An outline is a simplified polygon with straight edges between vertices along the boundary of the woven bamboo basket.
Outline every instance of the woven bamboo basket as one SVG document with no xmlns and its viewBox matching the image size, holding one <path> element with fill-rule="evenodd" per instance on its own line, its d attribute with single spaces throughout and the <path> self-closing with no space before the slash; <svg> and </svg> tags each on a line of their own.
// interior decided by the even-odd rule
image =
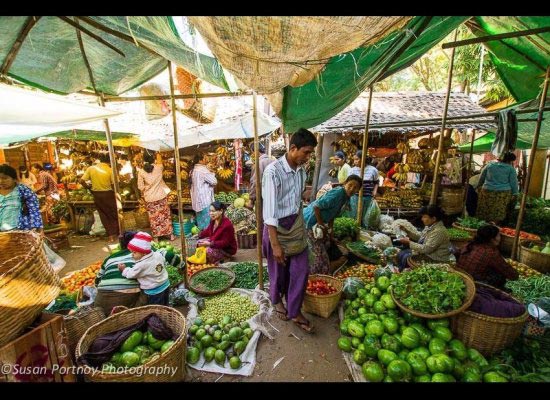
<svg viewBox="0 0 550 400">
<path fill-rule="evenodd" d="M 501 318 L 493 317 L 469 311 L 465 311 L 451 318 L 451 329 L 454 335 L 468 347 L 472 347 L 479 351 L 485 356 L 489 356 L 509 346 L 520 336 L 529 315 L 526 309 L 521 316 L 513 318 Z M 476 285 L 485 286 L 514 299 L 519 303 L 521 302 L 504 292 L 485 284 L 476 282 Z"/>
<path fill-rule="evenodd" d="M 501 239 L 499 247 L 500 251 L 508 255 L 512 253 L 513 247 L 514 237 L 512 236 L 506 235 L 501 232 Z M 519 243 L 518 246 L 519 248 Z"/>
<path fill-rule="evenodd" d="M 550 254 L 545 254 L 531 250 L 529 247 L 534 244 L 540 245 L 538 246 L 544 249 L 545 243 L 541 241 L 521 241 L 520 248 L 520 262 L 527 265 L 532 268 L 542 273 L 550 273 Z"/>
<path fill-rule="evenodd" d="M 474 281 L 471 276 L 464 272 L 457 270 L 453 270 L 452 272 L 461 276 L 466 286 L 465 300 L 462 306 L 454 310 L 445 313 L 439 314 L 428 314 L 417 311 L 409 308 L 402 304 L 394 295 L 393 290 L 390 290 L 390 293 L 394 301 L 401 310 L 409 313 L 420 318 L 433 319 L 445 318 L 462 313 L 464 311 L 469 308 L 473 301 L 475 296 L 475 285 Z"/>
<path fill-rule="evenodd" d="M 43 241 L 39 234 L 29 231 L 13 231 L 0 233 L 0 333 L 0 347 L 14 339 L 39 316 L 44 308 L 56 298 L 60 290 L 60 279 L 51 266 L 43 249 Z"/>
<path fill-rule="evenodd" d="M 440 206 L 444 212 L 448 215 L 457 214 L 462 212 L 464 204 L 464 189 L 460 188 L 444 187 L 443 189 L 442 187 Z"/>
<path fill-rule="evenodd" d="M 150 227 L 150 221 L 147 212 L 136 212 L 138 211 L 134 212 L 134 217 L 136 222 L 137 228 L 141 229 L 145 229 Z"/>
<path fill-rule="evenodd" d="M 161 319 L 178 337 L 170 348 L 158 358 L 152 360 L 141 366 L 132 368 L 125 372 L 105 372 L 95 369 L 93 371 L 89 368 L 85 370 L 84 376 L 87 381 L 98 382 L 176 382 L 183 381 L 185 377 L 186 341 L 186 321 L 184 316 L 178 311 L 170 307 L 155 305 L 149 305 L 142 307 L 134 308 L 119 312 L 88 328 L 77 344 L 75 354 L 77 362 L 81 356 L 85 353 L 97 337 L 116 331 L 137 323 L 152 313 L 157 314 Z M 153 373 L 157 371 L 168 371 L 176 367 L 176 373 L 172 375 L 171 372 Z"/>
<path fill-rule="evenodd" d="M 132 211 L 125 211 L 127 212 L 123 212 L 123 214 L 122 227 L 124 231 L 134 231 L 138 228 L 135 216 L 135 213 Z"/>
<path fill-rule="evenodd" d="M 329 295 L 312 295 L 306 292 L 304 297 L 303 306 L 304 311 L 324 318 L 328 318 L 336 308 L 341 297 L 343 286 L 343 282 L 340 280 L 331 276 L 318 274 L 309 276 L 309 280 L 316 279 L 321 279 L 330 284 L 337 289 L 337 292 Z"/>
<path fill-rule="evenodd" d="M 461 249 L 467 245 L 470 241 L 471 240 L 451 240 L 451 243 L 455 248 L 460 249 Z"/>
<path fill-rule="evenodd" d="M 444 266 L 448 265 L 453 266 L 454 264 L 450 262 L 444 263 L 435 261 L 426 256 L 420 255 L 416 255 L 408 258 L 407 263 L 410 268 L 413 269 L 417 268 L 421 266 L 426 263 L 432 264 L 440 264 Z"/>
<path fill-rule="evenodd" d="M 473 236 L 477 233 L 477 229 L 473 229 L 464 227 L 458 223 L 456 222 L 455 221 L 452 225 L 454 228 L 466 231 L 473 235 Z"/>
<path fill-rule="evenodd" d="M 85 306 L 80 308 L 73 314 L 64 315 L 64 322 L 67 335 L 69 349 L 72 355 L 73 354 L 80 339 L 89 327 L 96 324 L 105 319 L 105 314 L 102 308 L 90 306 Z"/>
</svg>

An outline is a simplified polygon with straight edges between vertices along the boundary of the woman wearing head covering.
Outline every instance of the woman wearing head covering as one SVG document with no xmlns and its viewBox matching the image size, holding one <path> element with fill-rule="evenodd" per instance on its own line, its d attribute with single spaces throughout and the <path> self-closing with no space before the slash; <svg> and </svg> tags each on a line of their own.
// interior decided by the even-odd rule
<svg viewBox="0 0 550 400">
<path fill-rule="evenodd" d="M 447 263 L 454 260 L 454 256 L 451 255 L 450 248 L 450 241 L 448 233 L 442 221 L 443 215 L 441 208 L 435 205 L 430 205 L 421 209 L 420 214 L 425 228 L 420 234 L 410 231 L 404 226 L 401 227 L 409 236 L 398 240 L 411 248 L 401 251 L 398 256 L 399 260 L 399 269 L 402 270 L 407 267 L 408 259 L 412 256 L 420 255 L 424 258 L 432 262 L 439 263 Z"/>
<path fill-rule="evenodd" d="M 237 244 L 235 236 L 235 231 L 232 223 L 225 215 L 225 206 L 217 200 L 210 205 L 209 211 L 210 217 L 210 222 L 207 228 L 200 232 L 197 247 L 206 247 L 206 257 L 207 263 L 215 263 L 223 259 L 234 255 L 237 251 Z"/>
<path fill-rule="evenodd" d="M 145 162 L 143 169 L 138 169 L 138 176 L 137 181 L 138 189 L 142 192 L 145 202 L 151 226 L 151 231 L 152 235 L 155 240 L 162 236 L 170 236 L 170 240 L 174 240 L 173 230 L 171 218 L 171 213 L 167 198 L 170 190 L 163 179 L 163 166 L 161 158 L 155 161 L 153 154 L 146 153 L 144 157 Z"/>
<path fill-rule="evenodd" d="M 7 164 L 4 164 L 0 166 L 0 231 L 7 231 L 15 229 L 25 230 L 38 229 L 43 229 L 43 224 L 38 199 L 35 193 L 25 185 L 17 183 L 17 175 L 16 170 Z"/>
<path fill-rule="evenodd" d="M 480 189 L 476 217 L 485 221 L 499 223 L 505 220 L 517 202 L 517 198 L 519 190 L 516 171 L 512 164 L 516 160 L 516 156 L 512 153 L 507 153 L 497 161 L 489 164 L 484 168 L 479 179 L 478 186 Z"/>
<path fill-rule="evenodd" d="M 346 161 L 346 157 L 344 152 L 342 151 L 337 151 L 334 156 L 337 165 L 339 166 L 338 175 L 337 175 L 339 184 L 343 184 L 346 180 L 347 178 L 350 174 L 351 167 L 350 166 Z"/>
<path fill-rule="evenodd" d="M 373 161 L 373 157 L 367 156 L 365 162 L 365 166 L 363 178 L 363 196 L 362 217 L 361 221 L 363 226 L 368 228 L 368 222 L 366 216 L 370 205 L 375 196 L 376 196 L 379 184 L 379 174 L 377 168 L 372 165 Z M 354 166 L 350 171 L 351 174 L 361 176 L 361 169 L 362 151 L 358 150 L 354 156 Z M 351 213 L 348 215 L 353 218 L 357 218 L 358 208 L 358 194 L 356 194 L 351 197 L 350 203 Z"/>
<path fill-rule="evenodd" d="M 25 185 L 31 189 L 32 190 L 34 190 L 35 184 L 37 183 L 37 179 L 35 175 L 32 172 L 28 171 L 27 167 L 25 166 L 20 166 L 19 169 L 19 182 Z"/>
</svg>

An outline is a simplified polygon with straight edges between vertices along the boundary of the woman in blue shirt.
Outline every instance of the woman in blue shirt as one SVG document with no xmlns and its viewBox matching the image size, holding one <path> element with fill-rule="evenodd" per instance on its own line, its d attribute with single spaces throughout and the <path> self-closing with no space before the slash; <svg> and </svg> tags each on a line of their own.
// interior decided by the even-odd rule
<svg viewBox="0 0 550 400">
<path fill-rule="evenodd" d="M 507 153 L 496 162 L 488 164 L 482 171 L 477 187 L 480 191 L 479 196 L 476 217 L 489 222 L 500 223 L 506 219 L 508 215 L 516 204 L 519 190 L 517 176 L 516 172 L 512 164 L 516 160 L 516 156 L 512 153 Z"/>
<path fill-rule="evenodd" d="M 17 171 L 6 163 L 0 166 L 0 231 L 7 231 L 17 229 L 21 230 L 42 229 L 43 225 L 38 199 L 35 193 L 25 185 L 17 183 Z"/>
<path fill-rule="evenodd" d="M 330 262 L 327 251 L 327 247 L 333 239 L 332 227 L 334 220 L 340 213 L 343 206 L 349 201 L 350 197 L 357 193 L 361 187 L 362 181 L 360 177 L 356 175 L 349 175 L 342 186 L 334 188 L 305 208 L 303 213 L 308 235 L 308 242 L 313 259 L 310 263 L 310 274 L 328 274 Z M 313 227 L 317 224 L 319 230 L 318 234 L 315 234 Z"/>
</svg>

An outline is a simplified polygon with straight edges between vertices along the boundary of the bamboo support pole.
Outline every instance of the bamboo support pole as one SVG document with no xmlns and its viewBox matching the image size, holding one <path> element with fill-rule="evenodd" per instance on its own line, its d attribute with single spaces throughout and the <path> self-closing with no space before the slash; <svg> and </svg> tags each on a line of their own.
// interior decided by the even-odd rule
<svg viewBox="0 0 550 400">
<path fill-rule="evenodd" d="M 361 162 L 361 174 L 360 176 L 363 181 L 365 168 L 365 164 L 368 150 L 368 140 L 370 119 L 371 113 L 371 109 L 373 93 L 373 89 L 372 84 L 369 88 L 369 99 L 366 114 L 365 131 L 363 139 L 362 155 Z M 362 184 L 358 194 L 358 213 L 357 218 L 358 226 L 361 227 L 362 225 L 362 219 L 363 197 L 363 186 Z"/>
<path fill-rule="evenodd" d="M 472 171 L 471 171 L 473 159 L 473 153 L 474 143 L 476 135 L 476 131 L 474 128 L 472 131 L 471 146 L 470 144 L 469 158 L 467 171 L 466 178 L 466 183 L 464 186 L 465 188 L 464 203 L 462 215 L 465 216 L 466 208 L 466 202 L 468 190 L 469 181 L 471 177 Z"/>
<path fill-rule="evenodd" d="M 516 225 L 516 229 L 514 239 L 511 258 L 517 261 L 517 252 L 519 241 L 519 237 L 525 211 L 525 207 L 528 193 L 532 170 L 534 164 L 536 151 L 538 144 L 543 115 L 544 111 L 543 111 L 546 99 L 550 77 L 550 66 L 547 66 L 543 89 L 539 107 L 538 120 L 536 126 L 529 158 L 529 163 L 527 169 L 527 173 L 523 188 L 523 195 L 521 201 L 520 208 Z"/>
<path fill-rule="evenodd" d="M 318 188 L 320 173 L 322 162 L 322 154 L 324 139 L 324 135 L 317 133 L 317 140 L 318 142 L 315 153 L 315 165 L 313 178 L 312 185 L 312 192 L 310 197 L 310 201 L 314 201 L 315 199 Z"/>
<path fill-rule="evenodd" d="M 16 40 L 9 51 L 0 68 L 0 74 L 7 75 L 24 41 L 27 37 L 30 31 L 36 24 L 41 17 L 39 16 L 31 16 L 27 18 L 27 19 L 23 27 Z"/>
<path fill-rule="evenodd" d="M 264 290 L 263 279 L 263 266 L 262 243 L 262 233 L 259 228 L 262 216 L 261 213 L 262 208 L 261 189 L 261 179 L 259 163 L 259 141 L 258 134 L 257 111 L 257 96 L 255 92 L 253 95 L 253 110 L 254 132 L 254 156 L 255 160 L 254 163 L 256 182 L 255 188 L 256 194 L 256 202 L 255 206 L 257 229 L 256 228 L 257 240 L 258 273 L 259 285 L 260 290 Z"/>
<path fill-rule="evenodd" d="M 548 186 L 548 181 L 550 177 L 550 156 L 548 152 L 547 151 L 546 159 L 547 165 L 545 179 L 544 189 L 542 197 L 545 199 L 546 199 L 546 195 Z"/>
<path fill-rule="evenodd" d="M 171 61 L 169 61 L 168 65 L 171 99 L 172 116 L 174 140 L 174 151 L 176 175 L 177 189 L 178 215 L 178 220 L 180 228 L 180 238 L 182 259 L 183 271 L 185 286 L 188 287 L 187 264 L 187 252 L 186 241 L 183 226 L 183 216 L 182 193 L 182 185 L 180 171 L 179 142 L 177 126 L 176 106 L 175 102 L 173 74 Z"/>
<path fill-rule="evenodd" d="M 219 93 L 208 93 L 186 94 L 182 94 L 174 95 L 174 99 L 196 99 L 209 98 L 230 97 L 234 97 L 249 96 L 253 94 L 249 92 L 221 92 Z M 142 101 L 149 100 L 170 100 L 172 97 L 169 95 L 152 95 L 150 96 L 134 96 L 130 97 L 124 96 L 109 96 L 105 97 L 105 101 L 112 102 Z"/>
<path fill-rule="evenodd" d="M 455 50 L 454 46 L 451 52 L 451 57 L 448 74 L 447 89 L 443 114 L 441 132 L 440 132 L 438 148 L 434 170 L 433 182 L 432 187 L 432 191 L 429 204 L 433 205 L 437 203 L 437 199 L 440 183 L 440 178 L 439 169 L 441 161 L 441 156 L 443 149 L 445 129 L 448 109 L 451 90 L 452 82 L 453 70 L 455 54 Z M 454 40 L 456 41 L 458 30 L 455 30 Z"/>
</svg>

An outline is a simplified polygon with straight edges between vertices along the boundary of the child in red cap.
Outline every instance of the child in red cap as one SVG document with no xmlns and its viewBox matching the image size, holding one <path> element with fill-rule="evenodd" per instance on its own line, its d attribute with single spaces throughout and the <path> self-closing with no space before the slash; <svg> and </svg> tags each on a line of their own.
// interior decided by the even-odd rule
<svg viewBox="0 0 550 400">
<path fill-rule="evenodd" d="M 119 269 L 124 277 L 130 279 L 137 279 L 141 288 L 147 296 L 147 304 L 153 304 L 168 305 L 169 289 L 169 283 L 168 274 L 164 266 L 165 262 L 165 258 L 162 254 L 151 251 L 151 244 L 152 238 L 147 232 L 138 232 L 130 242 L 127 247 L 132 253 L 133 257 L 136 261 L 134 266 L 130 268 L 123 264 L 119 265 Z"/>
</svg>

